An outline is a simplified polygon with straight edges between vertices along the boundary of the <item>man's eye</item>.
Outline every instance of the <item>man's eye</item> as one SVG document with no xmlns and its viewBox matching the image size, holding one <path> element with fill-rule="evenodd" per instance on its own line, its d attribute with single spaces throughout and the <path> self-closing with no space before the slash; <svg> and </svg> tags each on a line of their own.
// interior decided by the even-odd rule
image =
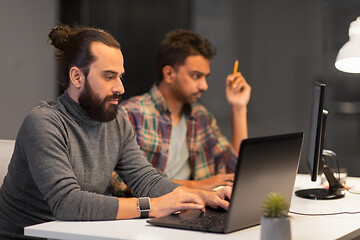
<svg viewBox="0 0 360 240">
<path fill-rule="evenodd" d="M 114 75 L 110 74 L 106 75 L 105 74 L 105 79 L 110 80 L 114 78 Z"/>
<path fill-rule="evenodd" d="M 193 79 L 198 79 L 202 76 L 200 74 L 193 74 Z"/>
</svg>

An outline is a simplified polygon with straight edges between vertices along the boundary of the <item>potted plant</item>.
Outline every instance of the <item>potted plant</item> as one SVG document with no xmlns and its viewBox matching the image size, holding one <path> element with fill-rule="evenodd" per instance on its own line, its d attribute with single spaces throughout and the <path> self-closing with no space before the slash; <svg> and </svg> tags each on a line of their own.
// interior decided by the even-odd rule
<svg viewBox="0 0 360 240">
<path fill-rule="evenodd" d="M 263 215 L 261 218 L 261 240 L 290 240 L 291 238 L 290 223 L 290 219 L 288 215 L 289 204 L 283 195 L 276 193 L 269 193 L 266 200 L 264 202 L 265 206 Z"/>
</svg>

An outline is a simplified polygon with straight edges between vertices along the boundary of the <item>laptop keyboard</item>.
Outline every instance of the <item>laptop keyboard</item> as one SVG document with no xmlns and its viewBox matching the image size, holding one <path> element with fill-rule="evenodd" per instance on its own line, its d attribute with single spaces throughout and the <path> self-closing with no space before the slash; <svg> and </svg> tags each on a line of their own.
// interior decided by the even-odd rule
<svg viewBox="0 0 360 240">
<path fill-rule="evenodd" d="M 212 226 L 221 226 L 225 224 L 225 218 L 227 214 L 227 212 L 226 212 L 219 214 L 215 214 L 194 219 L 190 220 L 186 220 L 182 221 L 182 223 L 187 224 L 201 225 Z"/>
</svg>

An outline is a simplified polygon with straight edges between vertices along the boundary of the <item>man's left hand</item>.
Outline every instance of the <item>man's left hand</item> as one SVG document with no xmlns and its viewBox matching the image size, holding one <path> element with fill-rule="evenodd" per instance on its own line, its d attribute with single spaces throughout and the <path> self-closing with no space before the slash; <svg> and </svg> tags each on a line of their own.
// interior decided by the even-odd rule
<svg viewBox="0 0 360 240">
<path fill-rule="evenodd" d="M 227 186 L 226 186 L 214 192 L 212 191 L 202 191 L 202 193 L 200 196 L 205 203 L 207 205 L 211 207 L 212 208 L 218 208 L 220 207 L 226 210 L 228 210 L 229 206 L 229 199 L 231 198 L 232 188 L 233 187 Z"/>
<path fill-rule="evenodd" d="M 234 74 L 229 74 L 226 80 L 226 97 L 231 106 L 238 108 L 241 108 L 246 107 L 250 99 L 251 92 L 251 88 L 249 84 L 248 84 L 243 76 L 240 72 L 238 72 Z"/>
</svg>

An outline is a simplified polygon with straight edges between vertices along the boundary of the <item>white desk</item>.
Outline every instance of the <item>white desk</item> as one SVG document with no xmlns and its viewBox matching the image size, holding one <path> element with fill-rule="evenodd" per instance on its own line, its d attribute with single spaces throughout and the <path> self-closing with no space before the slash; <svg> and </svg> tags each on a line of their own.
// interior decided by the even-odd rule
<svg viewBox="0 0 360 240">
<path fill-rule="evenodd" d="M 82 222 L 71 222 L 57 221 L 31 226 L 25 228 L 25 235 L 48 238 L 70 240 L 74 239 L 79 240 L 112 239 L 145 239 L 149 240 L 162 239 L 180 240 L 187 239 L 205 239 L 209 240 L 218 239 L 260 239 L 260 226 L 254 227 L 228 234 L 218 234 L 176 229 L 157 227 L 149 225 L 144 219 L 137 219 L 133 220 L 102 221 Z M 304 216 L 291 214 L 291 222 L 292 240 L 321 239 L 352 239 L 360 235 L 360 214 L 347 214 L 328 216 Z M 353 212 L 360 211 L 360 195 L 353 194 L 346 192 L 345 198 L 336 200 L 311 200 L 303 199 L 293 196 L 291 204 L 291 211 L 305 213 Z M 295 184 L 295 191 L 301 188 L 318 187 L 318 183 L 311 183 L 309 175 L 298 175 Z M 360 178 L 348 178 L 347 182 L 349 186 L 356 186 L 356 191 L 360 192 Z"/>
</svg>

